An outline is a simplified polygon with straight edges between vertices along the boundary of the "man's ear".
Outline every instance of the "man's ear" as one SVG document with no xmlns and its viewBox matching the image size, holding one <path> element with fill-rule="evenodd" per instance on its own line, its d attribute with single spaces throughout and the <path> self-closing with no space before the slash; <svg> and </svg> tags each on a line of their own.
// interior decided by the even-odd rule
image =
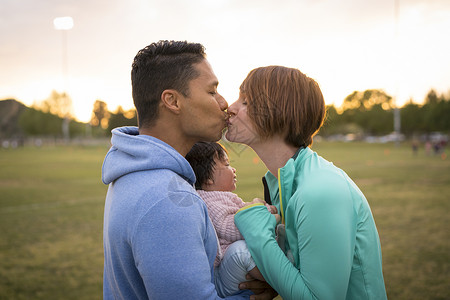
<svg viewBox="0 0 450 300">
<path fill-rule="evenodd" d="M 172 112 L 176 114 L 179 114 L 180 110 L 180 106 L 181 94 L 175 90 L 167 89 L 169 90 L 164 90 L 161 95 L 161 104 L 165 107 Z"/>
</svg>

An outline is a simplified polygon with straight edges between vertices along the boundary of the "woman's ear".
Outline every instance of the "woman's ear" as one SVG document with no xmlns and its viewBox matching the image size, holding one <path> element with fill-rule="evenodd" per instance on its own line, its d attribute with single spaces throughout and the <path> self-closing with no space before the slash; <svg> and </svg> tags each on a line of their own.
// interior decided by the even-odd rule
<svg viewBox="0 0 450 300">
<path fill-rule="evenodd" d="M 180 100 L 181 94 L 174 90 L 164 90 L 161 95 L 161 101 L 162 105 L 172 112 L 176 114 L 179 114 L 180 110 Z"/>
</svg>

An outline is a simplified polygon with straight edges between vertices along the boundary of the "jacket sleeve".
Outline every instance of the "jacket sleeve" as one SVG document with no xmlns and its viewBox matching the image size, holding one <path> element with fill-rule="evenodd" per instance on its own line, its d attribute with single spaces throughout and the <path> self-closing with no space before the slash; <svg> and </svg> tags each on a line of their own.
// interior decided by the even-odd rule
<svg viewBox="0 0 450 300">
<path fill-rule="evenodd" d="M 183 202 L 193 204 L 186 206 L 179 206 L 168 200 L 164 206 L 153 208 L 138 222 L 131 240 L 133 255 L 135 259 L 135 265 L 141 275 L 149 299 L 220 299 L 215 288 L 213 277 L 212 261 L 215 257 L 207 254 L 206 246 L 211 253 L 215 251 L 217 242 L 205 206 L 192 195 L 182 196 L 194 198 Z M 249 299 L 249 290 L 245 293 L 225 299 Z"/>
<path fill-rule="evenodd" d="M 289 215 L 285 216 L 287 222 L 293 220 L 288 231 L 286 227 L 288 238 L 297 239 L 298 253 L 294 253 L 297 267 L 290 263 L 275 241 L 275 218 L 262 206 L 255 206 L 243 209 L 236 214 L 235 221 L 237 225 L 247 242 L 248 247 L 259 269 L 268 282 L 285 300 L 294 299 L 345 299 L 352 263 L 355 234 L 353 222 L 353 210 L 350 203 L 336 190 L 323 188 L 319 190 L 313 188 L 309 194 L 302 195 L 302 202 L 295 198 L 290 200 L 290 205 L 295 205 L 288 210 Z M 333 195 L 329 194 L 333 191 Z"/>
</svg>

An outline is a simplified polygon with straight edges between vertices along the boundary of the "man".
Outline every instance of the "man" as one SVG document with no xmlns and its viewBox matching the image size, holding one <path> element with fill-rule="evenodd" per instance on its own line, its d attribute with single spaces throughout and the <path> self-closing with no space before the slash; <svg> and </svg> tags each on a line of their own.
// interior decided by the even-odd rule
<svg viewBox="0 0 450 300">
<path fill-rule="evenodd" d="M 134 60 L 131 73 L 134 104 L 137 108 L 139 128 L 124 127 L 113 129 L 112 146 L 104 161 L 102 172 L 102 181 L 109 186 L 105 204 L 104 227 L 104 299 L 218 299 L 213 282 L 213 264 L 217 250 L 217 238 L 204 203 L 194 190 L 195 175 L 184 157 L 197 141 L 218 141 L 226 124 L 226 101 L 217 91 L 218 81 L 208 61 L 202 45 L 184 42 L 161 41 L 152 44 L 139 51 Z M 227 299 L 247 299 L 252 292 L 248 290 Z M 269 299 L 273 293 L 265 291 L 258 299 Z M 254 287 L 250 281 L 246 287 Z"/>
</svg>

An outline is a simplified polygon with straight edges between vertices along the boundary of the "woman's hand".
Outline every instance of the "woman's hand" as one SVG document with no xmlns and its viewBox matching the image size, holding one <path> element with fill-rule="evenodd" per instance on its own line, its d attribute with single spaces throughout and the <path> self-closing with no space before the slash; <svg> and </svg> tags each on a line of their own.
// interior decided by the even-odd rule
<svg viewBox="0 0 450 300">
<path fill-rule="evenodd" d="M 256 294 L 251 296 L 250 297 L 251 300 L 270 300 L 276 297 L 278 294 L 267 282 L 261 281 L 255 279 L 249 274 L 247 274 L 246 279 L 251 280 L 241 283 L 239 286 L 240 289 L 249 289 L 253 291 Z"/>
</svg>

